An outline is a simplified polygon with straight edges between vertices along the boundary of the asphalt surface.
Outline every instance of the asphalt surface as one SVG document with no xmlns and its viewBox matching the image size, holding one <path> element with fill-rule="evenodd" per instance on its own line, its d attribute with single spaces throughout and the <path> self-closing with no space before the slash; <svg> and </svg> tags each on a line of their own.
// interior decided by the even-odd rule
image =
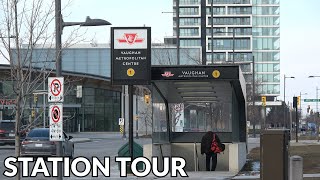
<svg viewBox="0 0 320 180">
<path fill-rule="evenodd" d="M 124 178 L 119 176 L 120 172 L 119 173 L 118 165 L 115 161 L 115 157 L 118 156 L 118 151 L 121 146 L 128 142 L 128 139 L 124 138 L 120 134 L 116 133 L 75 133 L 71 134 L 68 134 L 74 137 L 73 141 L 75 142 L 75 157 L 83 157 L 87 158 L 91 161 L 91 157 L 97 157 L 103 163 L 104 157 L 110 157 L 110 177 L 113 179 L 122 179 Z M 255 179 L 259 179 L 259 176 L 251 177 L 240 177 L 238 176 L 233 178 L 234 174 L 227 172 L 187 172 L 189 176 L 189 179 Z M 12 179 L 4 176 L 3 173 L 6 170 L 4 166 L 4 159 L 10 156 L 14 156 L 14 146 L 0 146 L 0 162 L 3 166 L 0 166 L 0 180 Z M 260 146 L 260 138 L 248 138 L 248 153 L 252 149 Z M 295 145 L 302 146 L 308 144 L 320 144 L 315 141 L 299 141 L 297 144 L 295 141 L 291 141 L 290 145 Z M 134 141 L 141 145 L 153 143 L 150 138 L 139 138 Z M 99 173 L 99 178 L 92 177 L 91 171 L 88 176 L 82 179 L 106 179 L 100 171 Z M 29 178 L 21 178 L 24 179 L 36 179 L 41 180 L 46 179 L 57 179 L 45 177 L 41 174 L 38 174 L 37 177 Z M 80 172 L 84 170 L 84 164 L 80 162 L 77 166 L 77 170 Z M 65 177 L 62 179 L 80 179 L 71 173 L 71 177 Z M 52 173 L 52 164 L 47 162 L 46 164 L 48 168 L 50 173 Z M 159 178 L 152 175 L 147 176 L 143 179 L 157 179 Z M 29 163 L 29 174 L 31 174 L 31 170 L 35 163 Z M 128 179 L 136 179 L 138 178 L 132 175 L 128 175 Z M 320 175 L 303 175 L 305 176 L 316 177 L 320 177 Z M 168 177 L 160 179 L 171 179 L 169 174 Z"/>
<path fill-rule="evenodd" d="M 119 178 L 120 173 L 118 169 L 118 165 L 115 161 L 115 157 L 118 156 L 118 152 L 119 148 L 123 146 L 124 144 L 128 142 L 128 139 L 125 139 L 120 135 L 116 133 L 86 133 L 82 134 L 76 133 L 78 134 L 68 134 L 74 136 L 75 146 L 75 157 L 85 157 L 91 161 L 91 157 L 97 157 L 102 163 L 105 156 L 110 157 L 110 173 L 111 177 L 115 178 Z M 3 175 L 4 170 L 5 172 L 4 161 L 5 158 L 14 155 L 14 146 L 0 146 L 0 162 L 3 166 L 0 166 L 0 179 L 2 180 L 9 179 L 13 178 L 8 178 Z M 151 138 L 140 138 L 138 139 L 134 139 L 137 143 L 142 145 L 151 143 Z M 55 178 L 48 178 L 43 176 L 39 174 L 36 178 L 21 178 L 24 179 L 57 179 Z M 78 171 L 82 171 L 84 168 L 84 164 L 80 162 L 77 166 Z M 52 164 L 47 162 L 47 165 L 50 173 L 52 173 Z M 29 172 L 31 175 L 31 170 L 35 163 L 29 163 Z M 77 179 L 79 178 L 71 174 L 71 177 L 63 179 Z M 83 179 L 90 179 L 91 172 L 88 177 Z M 99 173 L 99 177 L 102 176 L 102 173 Z"/>
</svg>

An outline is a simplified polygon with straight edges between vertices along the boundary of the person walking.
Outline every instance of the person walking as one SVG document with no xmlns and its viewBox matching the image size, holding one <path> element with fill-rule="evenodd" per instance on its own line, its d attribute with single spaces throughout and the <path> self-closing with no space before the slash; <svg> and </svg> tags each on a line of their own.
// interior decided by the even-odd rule
<svg viewBox="0 0 320 180">
<path fill-rule="evenodd" d="M 212 158 L 212 160 L 211 171 L 215 171 L 217 163 L 217 154 L 212 151 L 211 148 L 212 143 L 214 135 L 218 143 L 220 143 L 220 140 L 216 134 L 211 131 L 209 131 L 202 137 L 201 144 L 201 155 L 206 154 L 206 171 L 210 171 L 210 162 Z"/>
</svg>

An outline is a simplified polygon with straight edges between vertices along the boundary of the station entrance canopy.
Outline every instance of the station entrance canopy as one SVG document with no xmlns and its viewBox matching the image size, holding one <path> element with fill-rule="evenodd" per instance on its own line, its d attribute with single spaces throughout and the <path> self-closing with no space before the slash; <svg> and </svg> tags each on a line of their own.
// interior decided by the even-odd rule
<svg viewBox="0 0 320 180">
<path fill-rule="evenodd" d="M 201 139 L 205 132 L 210 131 L 215 131 L 224 142 L 246 142 L 246 90 L 245 81 L 238 65 L 222 65 L 220 66 L 152 66 L 152 89 L 153 111 L 153 143 L 186 142 L 201 142 Z"/>
</svg>

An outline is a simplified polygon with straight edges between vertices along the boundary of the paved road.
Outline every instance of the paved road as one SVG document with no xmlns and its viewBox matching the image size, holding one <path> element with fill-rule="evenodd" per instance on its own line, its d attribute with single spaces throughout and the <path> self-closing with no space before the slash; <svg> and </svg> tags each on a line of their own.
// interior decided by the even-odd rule
<svg viewBox="0 0 320 180">
<path fill-rule="evenodd" d="M 82 133 L 78 134 L 70 134 L 77 138 L 90 138 L 92 142 L 76 143 L 75 146 L 75 157 L 81 156 L 86 158 L 91 159 L 91 157 L 98 157 L 101 162 L 103 162 L 105 156 L 110 156 L 110 171 L 112 177 L 118 177 L 119 172 L 118 167 L 114 160 L 117 155 L 118 149 L 126 143 L 129 139 L 124 139 L 118 134 L 104 134 L 100 133 L 96 134 L 92 133 L 87 133 L 83 134 Z M 0 149 L 0 164 L 1 162 L 0 171 L 0 180 L 9 179 L 11 178 L 5 178 L 3 174 L 5 170 L 3 163 L 5 158 L 9 156 L 14 156 L 14 151 L 13 146 L 2 146 Z M 151 143 L 151 139 L 143 138 L 138 139 L 134 139 L 137 143 L 142 145 Z M 77 164 L 80 172 L 83 168 L 85 166 L 81 163 Z M 42 176 L 32 179 L 55 179 L 53 178 L 45 178 Z M 71 175 L 71 178 L 63 178 L 66 179 L 77 179 L 76 177 Z M 51 163 L 48 168 L 51 173 Z M 33 165 L 32 163 L 28 166 L 32 167 Z M 22 179 L 28 179 L 27 177 Z"/>
<path fill-rule="evenodd" d="M 114 160 L 117 155 L 117 150 L 129 140 L 127 139 L 123 139 L 119 134 L 113 133 L 77 133 L 69 135 L 73 135 L 75 139 L 92 140 L 88 142 L 78 143 L 75 144 L 75 156 L 77 157 L 81 156 L 90 159 L 94 156 L 99 158 L 101 162 L 105 156 L 110 156 L 110 171 L 111 177 L 115 178 L 119 178 L 119 173 L 118 166 Z M 0 146 L 0 164 L 1 162 L 0 171 L 0 180 L 10 179 L 12 178 L 5 178 L 3 174 L 5 170 L 3 163 L 6 157 L 14 155 L 14 150 L 13 146 Z M 260 146 L 260 138 L 248 138 L 248 150 L 249 152 L 252 148 Z M 135 139 L 136 142 L 142 145 L 151 143 L 151 139 L 143 138 Z M 316 142 L 302 141 L 298 143 L 292 142 L 292 145 L 303 145 Z M 37 176 L 37 178 L 22 178 L 25 179 L 45 179 L 47 180 L 56 178 L 46 178 L 42 176 Z M 83 169 L 84 165 L 80 163 L 78 167 L 79 172 Z M 79 179 L 71 174 L 71 177 L 63 179 Z M 193 173 L 194 177 L 199 177 L 199 174 Z M 157 177 L 148 176 L 148 179 L 153 179 Z M 127 178 L 136 179 L 136 177 L 130 176 Z M 48 168 L 52 173 L 50 163 Z M 97 179 L 93 178 L 87 177 L 83 179 Z M 33 165 L 34 164 L 30 164 L 30 170 Z M 206 178 L 202 173 L 201 177 Z M 208 178 L 212 178 L 212 174 Z M 216 175 L 220 172 L 215 172 Z M 224 176 L 223 174 L 220 176 Z"/>
</svg>

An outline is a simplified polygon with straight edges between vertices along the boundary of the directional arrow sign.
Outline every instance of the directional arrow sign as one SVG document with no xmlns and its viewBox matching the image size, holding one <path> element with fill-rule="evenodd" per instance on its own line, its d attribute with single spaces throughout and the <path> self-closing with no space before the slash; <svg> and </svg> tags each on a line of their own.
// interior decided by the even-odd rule
<svg viewBox="0 0 320 180">
<path fill-rule="evenodd" d="M 50 141 L 63 141 L 63 108 L 62 104 L 53 104 L 49 106 L 49 110 L 50 126 Z"/>
</svg>

